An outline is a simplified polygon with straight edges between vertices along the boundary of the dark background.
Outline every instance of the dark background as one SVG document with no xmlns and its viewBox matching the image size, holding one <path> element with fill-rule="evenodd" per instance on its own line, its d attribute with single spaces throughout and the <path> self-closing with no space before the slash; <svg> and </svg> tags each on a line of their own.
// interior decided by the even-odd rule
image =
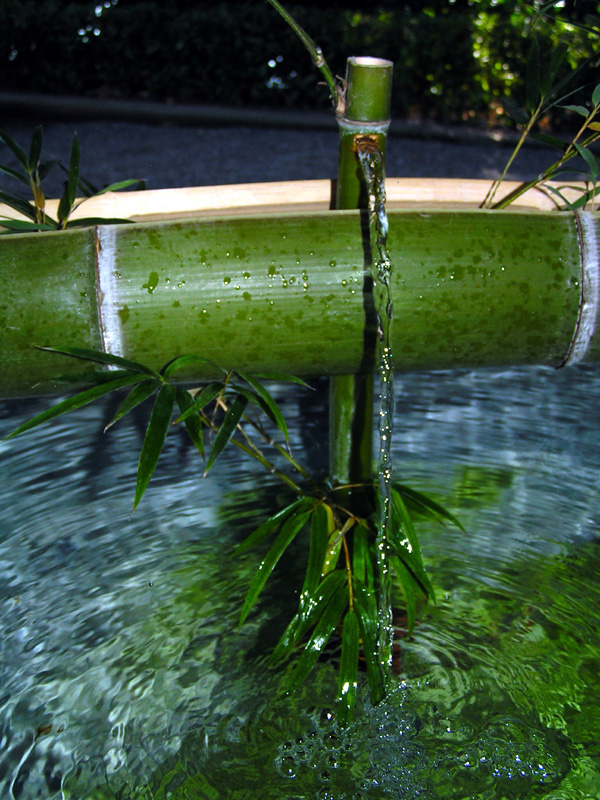
<svg viewBox="0 0 600 800">
<path fill-rule="evenodd" d="M 215 104 L 234 107 L 316 109 L 330 107 L 326 88 L 316 86 L 320 78 L 298 38 L 266 0 L 164 0 L 0 0 L 0 92 L 25 92 L 107 98 L 144 99 L 176 103 Z M 397 118 L 488 126 L 505 123 L 502 101 L 508 95 L 523 103 L 525 68 L 535 10 L 553 4 L 520 0 L 328 0 L 304 0 L 286 7 L 321 47 L 333 71 L 343 75 L 347 55 L 372 55 L 394 60 L 393 116 Z M 600 4 L 589 0 L 566 0 L 564 6 L 550 7 L 550 16 L 536 21 L 535 30 L 545 60 L 561 40 L 569 44 L 567 71 L 599 48 Z M 579 78 L 585 92 L 567 102 L 585 102 L 599 76 L 595 65 Z M 569 121 L 569 113 L 557 110 L 544 122 L 556 128 Z"/>
</svg>

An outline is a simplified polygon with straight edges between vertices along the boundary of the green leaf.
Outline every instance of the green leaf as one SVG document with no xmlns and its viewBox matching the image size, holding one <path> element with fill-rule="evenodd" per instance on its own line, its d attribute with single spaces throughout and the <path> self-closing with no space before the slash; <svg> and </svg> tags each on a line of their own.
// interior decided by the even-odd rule
<svg viewBox="0 0 600 800">
<path fill-rule="evenodd" d="M 274 382 L 292 383 L 303 386 L 314 391 L 313 387 L 300 378 L 287 373 L 272 371 L 256 373 L 254 377 Z"/>
<path fill-rule="evenodd" d="M 104 433 L 120 419 L 151 396 L 158 389 L 159 383 L 154 379 L 148 378 L 137 384 L 129 393 L 113 417 L 105 427 Z"/>
<path fill-rule="evenodd" d="M 0 129 L 0 140 L 9 147 L 23 169 L 28 173 L 29 169 L 28 159 L 24 150 L 4 131 Z"/>
<path fill-rule="evenodd" d="M 8 229 L 2 233 L 7 234 L 11 232 L 25 232 L 48 231 L 55 231 L 58 226 L 46 223 L 29 222 L 22 220 L 18 220 L 4 219 L 0 218 L 0 226 Z"/>
<path fill-rule="evenodd" d="M 560 43 L 554 50 L 550 59 L 548 68 L 541 71 L 540 86 L 540 92 L 543 99 L 554 96 L 556 89 L 552 87 L 559 69 L 568 51 L 568 45 L 565 43 Z"/>
<path fill-rule="evenodd" d="M 68 221 L 65 226 L 67 228 L 87 227 L 99 225 L 122 224 L 134 224 L 132 220 L 125 218 L 86 217 L 88 218 L 79 218 Z"/>
<path fill-rule="evenodd" d="M 398 528 L 392 525 L 390 531 L 390 541 L 397 556 L 402 560 L 415 576 L 420 583 L 426 596 L 435 601 L 434 591 L 424 567 L 417 535 L 414 526 L 400 495 L 392 489 L 393 502 L 392 515 L 392 522 L 396 521 Z M 403 540 L 399 536 L 403 533 L 407 539 Z"/>
<path fill-rule="evenodd" d="M 27 176 L 10 167 L 0 164 L 0 172 L 1 172 L 21 182 L 29 188 L 29 180 Z"/>
<path fill-rule="evenodd" d="M 139 503 L 145 491 L 155 469 L 164 443 L 171 419 L 175 397 L 175 387 L 167 383 L 163 383 L 157 395 L 140 454 L 138 465 L 136 487 L 132 513 Z"/>
<path fill-rule="evenodd" d="M 315 665 L 319 656 L 339 623 L 348 603 L 348 593 L 346 585 L 342 585 L 334 593 L 315 626 L 313 631 L 293 672 L 290 680 L 289 689 L 293 691 L 304 681 Z"/>
<path fill-rule="evenodd" d="M 312 514 L 309 556 L 306 574 L 302 590 L 302 594 L 308 593 L 308 595 L 313 596 L 321 580 L 326 556 L 331 518 L 331 511 L 323 504 L 319 504 Z"/>
<path fill-rule="evenodd" d="M 131 371 L 127 370 L 117 370 L 96 369 L 84 371 L 67 373 L 52 377 L 52 383 L 76 384 L 83 385 L 95 385 L 109 382 L 128 375 L 132 375 Z M 138 374 L 138 380 L 142 380 Z"/>
<path fill-rule="evenodd" d="M 373 588 L 364 585 L 359 581 L 353 580 L 354 593 L 354 606 L 361 636 L 363 653 L 367 667 L 367 675 L 369 682 L 371 697 L 371 701 L 375 704 L 381 701 L 385 694 L 385 672 L 379 656 L 377 635 L 378 625 L 378 611 Z"/>
<path fill-rule="evenodd" d="M 529 114 L 510 97 L 504 97 L 502 104 L 504 108 L 511 118 L 518 124 L 525 125 L 529 122 Z"/>
<path fill-rule="evenodd" d="M 600 105 L 600 84 L 597 84 L 594 89 L 592 95 L 592 102 L 595 107 Z"/>
<path fill-rule="evenodd" d="M 590 176 L 593 182 L 595 182 L 598 176 L 599 170 L 598 162 L 592 152 L 587 148 L 575 142 L 574 146 L 578 153 L 585 161 L 588 167 Z"/>
<path fill-rule="evenodd" d="M 68 196 L 68 185 L 65 181 L 63 188 L 57 211 L 58 220 L 63 228 L 67 220 L 71 209 Z"/>
<path fill-rule="evenodd" d="M 43 131 L 42 126 L 37 126 L 33 131 L 30 144 L 28 163 L 29 170 L 32 174 L 36 169 L 40 160 L 43 138 Z"/>
<path fill-rule="evenodd" d="M 402 498 L 405 504 L 409 504 L 413 507 L 421 514 L 442 523 L 444 518 L 462 531 L 466 533 L 466 531 L 456 516 L 439 504 L 432 500 L 426 495 L 400 483 L 394 483 L 393 488 Z"/>
<path fill-rule="evenodd" d="M 540 55 L 539 44 L 537 37 L 533 36 L 527 62 L 526 71 L 526 104 L 530 111 L 534 112 L 537 108 L 540 96 Z"/>
<path fill-rule="evenodd" d="M 121 367 L 127 370 L 144 374 L 160 380 L 161 376 L 153 370 L 138 362 L 98 350 L 75 347 L 63 347 L 41 346 L 37 348 L 39 349 L 62 354 L 72 357 L 88 361 Z"/>
<path fill-rule="evenodd" d="M 68 192 L 67 193 L 69 205 L 70 209 L 75 201 L 79 178 L 80 152 L 79 142 L 76 135 L 74 135 L 71 151 L 69 169 L 67 181 Z"/>
<path fill-rule="evenodd" d="M 93 401 L 106 394 L 134 383 L 140 380 L 139 375 L 129 373 L 114 380 L 94 386 L 62 401 L 23 424 L 7 437 L 8 439 L 25 432 L 70 411 L 77 409 Z"/>
<path fill-rule="evenodd" d="M 18 196 L 8 192 L 0 191 L 0 201 L 11 207 L 19 213 L 27 217 L 35 222 L 37 222 L 36 212 L 34 206 L 29 202 Z"/>
<path fill-rule="evenodd" d="M 391 556 L 390 563 L 395 573 L 403 596 L 408 623 L 408 628 L 410 635 L 413 632 L 416 619 L 416 603 L 418 595 L 424 596 L 421 586 L 415 579 L 412 573 L 398 556 Z"/>
<path fill-rule="evenodd" d="M 588 117 L 589 113 L 587 108 L 583 106 L 579 105 L 564 105 L 559 107 L 570 111 L 586 118 Z"/>
<path fill-rule="evenodd" d="M 267 580 L 284 552 L 308 520 L 312 510 L 306 511 L 296 511 L 287 517 L 275 541 L 257 569 L 246 596 L 240 615 L 240 625 L 243 623 L 255 603 Z"/>
<path fill-rule="evenodd" d="M 179 356 L 171 361 L 161 370 L 161 374 L 166 378 L 170 377 L 175 371 L 200 364 L 201 365 L 208 365 L 213 367 L 219 372 L 227 375 L 227 370 L 213 362 L 197 354 L 189 354 L 187 355 Z"/>
<path fill-rule="evenodd" d="M 593 122 L 588 125 L 588 128 L 596 132 L 600 131 L 600 123 L 598 122 Z"/>
<path fill-rule="evenodd" d="M 204 459 L 204 442 L 203 427 L 196 408 L 196 414 L 190 414 L 184 421 L 187 433 L 203 459 Z M 176 391 L 176 397 L 179 410 L 183 413 L 195 407 L 194 401 L 189 392 L 177 386 Z"/>
<path fill-rule="evenodd" d="M 560 152 L 564 152 L 567 146 L 567 142 L 564 140 L 557 137 L 542 133 L 534 133 L 529 135 L 531 138 L 541 142 L 557 150 Z"/>
<path fill-rule="evenodd" d="M 314 595 L 301 594 L 298 611 L 289 624 L 274 650 L 270 660 L 272 664 L 287 657 L 306 633 L 314 624 L 322 614 L 334 593 L 347 583 L 347 576 L 343 570 L 337 570 L 327 575 L 320 583 Z"/>
<path fill-rule="evenodd" d="M 224 385 L 222 382 L 210 382 L 193 400 L 193 404 L 175 420 L 174 424 L 180 423 L 181 421 L 185 421 L 215 399 L 220 394 L 223 389 Z"/>
<path fill-rule="evenodd" d="M 281 525 L 289 516 L 304 512 L 314 505 L 314 501 L 309 498 L 300 498 L 287 506 L 265 521 L 256 529 L 234 550 L 233 555 L 237 556 L 255 546 L 262 541 L 281 526 Z"/>
<path fill-rule="evenodd" d="M 236 370 L 237 375 L 249 385 L 263 402 L 261 406 L 283 434 L 286 442 L 289 442 L 289 436 L 287 426 L 284 418 L 277 404 L 272 396 L 262 384 L 251 375 Z"/>
<path fill-rule="evenodd" d="M 338 679 L 338 701 L 340 712 L 340 720 L 343 724 L 349 722 L 352 718 L 356 701 L 358 673 L 359 645 L 359 627 L 355 612 L 350 608 L 344 619 L 342 635 L 342 648 Z"/>
<path fill-rule="evenodd" d="M 95 191 L 94 195 L 98 196 L 109 192 L 113 192 L 117 191 L 137 185 L 137 186 L 145 184 L 144 180 L 138 179 L 128 179 L 122 181 L 113 183 L 107 186 L 100 190 Z"/>
<path fill-rule="evenodd" d="M 247 404 L 247 398 L 237 395 L 230 407 L 216 435 L 204 472 L 204 477 L 208 473 L 218 457 L 233 436 Z"/>
</svg>

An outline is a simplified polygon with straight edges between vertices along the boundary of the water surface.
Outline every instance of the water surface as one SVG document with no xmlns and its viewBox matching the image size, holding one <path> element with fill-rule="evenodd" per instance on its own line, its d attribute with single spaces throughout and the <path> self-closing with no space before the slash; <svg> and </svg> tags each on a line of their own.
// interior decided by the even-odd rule
<svg viewBox="0 0 600 800">
<path fill-rule="evenodd" d="M 175 431 L 139 510 L 130 518 L 141 426 L 122 423 L 104 437 L 100 431 L 111 409 L 101 404 L 0 446 L 4 479 L 0 488 L 0 795 L 12 798 L 120 798 L 297 799 L 422 798 L 429 800 L 596 800 L 600 793 L 600 612 L 599 567 L 600 377 L 596 369 L 578 368 L 560 372 L 532 369 L 397 376 L 394 445 L 395 476 L 443 501 L 460 517 L 468 532 L 420 524 L 423 550 L 437 592 L 438 604 L 422 611 L 413 638 L 396 640 L 394 690 L 384 704 L 373 709 L 364 690 L 356 724 L 344 732 L 335 722 L 335 651 L 318 667 L 304 691 L 288 699 L 278 691 L 287 668 L 267 669 L 268 654 L 292 611 L 305 557 L 302 540 L 288 556 L 244 628 L 237 630 L 238 610 L 261 551 L 231 561 L 232 547 L 287 496 L 273 477 L 232 453 L 203 481 L 196 454 Z M 325 463 L 325 394 L 318 392 L 300 399 L 293 391 L 276 390 L 291 424 L 294 455 L 318 467 Z M 2 402 L 0 428 L 2 435 L 53 401 Z"/>
</svg>

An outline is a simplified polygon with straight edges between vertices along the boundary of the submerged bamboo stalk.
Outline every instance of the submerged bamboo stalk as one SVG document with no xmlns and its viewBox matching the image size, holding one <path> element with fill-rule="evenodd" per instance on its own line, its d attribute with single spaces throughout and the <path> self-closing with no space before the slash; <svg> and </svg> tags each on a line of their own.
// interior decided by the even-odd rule
<svg viewBox="0 0 600 800">
<path fill-rule="evenodd" d="M 79 363 L 34 350 L 34 345 L 101 347 L 158 367 L 179 354 L 197 352 L 221 364 L 250 371 L 283 370 L 303 375 L 348 374 L 375 368 L 364 360 L 365 314 L 363 239 L 359 211 L 327 211 L 238 217 L 78 229 L 66 232 L 11 235 L 0 238 L 0 273 L 4 279 L 0 305 L 0 394 L 5 396 L 64 392 L 64 385 L 52 382 L 55 375 L 82 369 Z M 393 344 L 396 369 L 404 370 L 536 364 L 559 366 L 565 363 L 600 361 L 598 256 L 600 237 L 598 216 L 590 212 L 553 214 L 446 210 L 391 210 L 389 245 L 396 268 L 392 288 L 396 319 Z M 201 371 L 188 377 L 203 378 Z"/>
</svg>

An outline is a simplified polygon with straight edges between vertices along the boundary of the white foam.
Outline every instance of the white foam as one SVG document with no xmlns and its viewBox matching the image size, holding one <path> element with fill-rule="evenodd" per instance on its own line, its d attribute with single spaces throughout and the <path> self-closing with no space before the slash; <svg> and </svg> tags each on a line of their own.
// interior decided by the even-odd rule
<svg viewBox="0 0 600 800">
<path fill-rule="evenodd" d="M 96 228 L 96 240 L 97 256 L 96 260 L 98 305 L 101 332 L 104 350 L 114 355 L 123 356 L 124 352 L 121 320 L 118 313 L 118 296 L 116 270 L 116 253 L 115 228 L 111 225 L 101 225 Z"/>
<path fill-rule="evenodd" d="M 598 219 L 597 215 L 591 212 L 581 211 L 578 216 L 580 225 L 582 270 L 581 299 L 578 322 L 569 353 L 564 366 L 572 365 L 583 361 L 596 332 L 600 310 L 600 242 L 596 229 Z"/>
</svg>

